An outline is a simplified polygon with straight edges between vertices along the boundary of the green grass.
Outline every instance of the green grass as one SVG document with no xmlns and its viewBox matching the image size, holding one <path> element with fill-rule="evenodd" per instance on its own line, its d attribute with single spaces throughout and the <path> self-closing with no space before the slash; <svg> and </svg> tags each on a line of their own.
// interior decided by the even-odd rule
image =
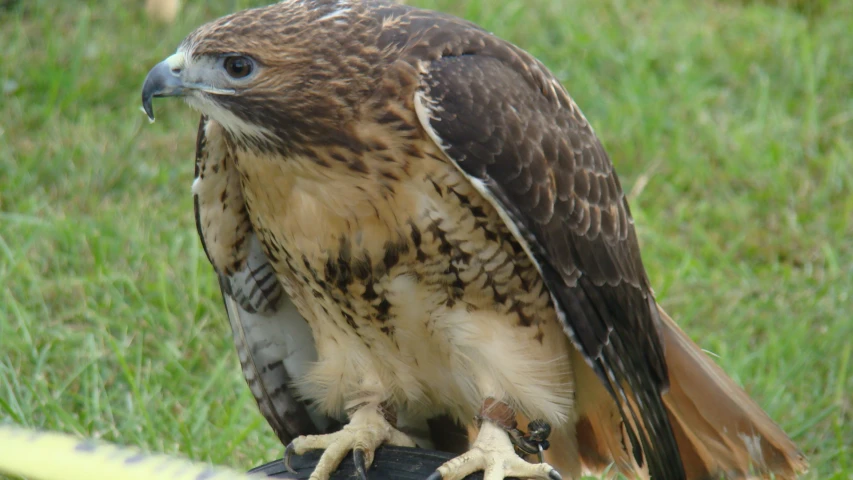
<svg viewBox="0 0 853 480">
<path fill-rule="evenodd" d="M 410 2 L 462 15 L 533 52 L 561 78 L 598 132 L 630 192 L 649 274 L 664 306 L 793 437 L 812 461 L 811 479 L 853 478 L 853 341 L 853 41 L 853 3 L 839 1 L 814 3 L 769 1 L 621 0 L 423 0 Z M 139 88 L 148 69 L 170 53 L 192 28 L 251 1 L 188 2 L 176 24 L 167 27 L 147 21 L 139 1 L 30 1 L 0 17 L 0 420 L 80 434 L 245 468 L 279 456 L 282 450 L 258 413 L 241 377 L 215 281 L 195 234 L 190 193 L 196 116 L 180 102 L 159 102 L 157 123 L 150 126 L 139 111 Z"/>
</svg>

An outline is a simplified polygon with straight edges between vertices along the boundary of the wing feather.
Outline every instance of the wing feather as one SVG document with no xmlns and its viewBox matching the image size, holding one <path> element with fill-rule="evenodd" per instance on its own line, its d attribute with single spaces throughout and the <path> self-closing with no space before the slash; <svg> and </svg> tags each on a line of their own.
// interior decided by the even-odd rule
<svg viewBox="0 0 853 480">
<path fill-rule="evenodd" d="M 641 259 L 629 207 L 610 161 L 589 124 L 555 78 L 540 63 L 521 50 L 469 24 L 436 17 L 447 24 L 432 30 L 438 37 L 421 36 L 417 45 L 429 45 L 429 49 L 415 46 L 407 59 L 423 76 L 416 100 L 422 125 L 450 159 L 497 210 L 537 264 L 549 289 L 568 335 L 618 404 L 638 465 L 647 464 L 652 478 L 685 478 L 674 435 L 661 396 L 669 384 L 660 333 L 660 319 Z"/>
<path fill-rule="evenodd" d="M 217 273 L 224 302 L 244 376 L 262 414 L 285 445 L 297 436 L 325 432 L 338 427 L 337 422 L 319 413 L 299 397 L 294 380 L 302 378 L 310 364 L 316 361 L 317 354 L 311 329 L 285 293 L 251 226 L 243 201 L 240 185 L 223 130 L 218 124 L 202 116 L 199 128 L 196 157 L 196 178 L 193 185 L 196 225 L 205 252 Z"/>
</svg>

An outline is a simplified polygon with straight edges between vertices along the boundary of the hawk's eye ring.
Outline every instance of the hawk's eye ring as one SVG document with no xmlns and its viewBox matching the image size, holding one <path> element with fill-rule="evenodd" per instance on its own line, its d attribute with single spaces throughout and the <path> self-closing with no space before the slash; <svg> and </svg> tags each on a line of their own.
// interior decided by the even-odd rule
<svg viewBox="0 0 853 480">
<path fill-rule="evenodd" d="M 225 58 L 223 65 L 229 76 L 236 79 L 244 78 L 250 75 L 254 69 L 254 64 L 250 58 L 243 56 L 230 56 Z"/>
</svg>

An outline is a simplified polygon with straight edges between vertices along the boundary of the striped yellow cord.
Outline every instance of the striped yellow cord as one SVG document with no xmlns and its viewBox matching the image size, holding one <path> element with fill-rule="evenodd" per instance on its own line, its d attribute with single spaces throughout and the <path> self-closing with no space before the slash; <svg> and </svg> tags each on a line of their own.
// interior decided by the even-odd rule
<svg viewBox="0 0 853 480">
<path fill-rule="evenodd" d="M 75 438 L 69 435 L 50 432 L 44 432 L 13 426 L 0 426 L 0 473 L 21 476 L 34 480 L 240 480 L 267 478 L 248 475 L 225 469 L 192 462 L 184 459 L 164 455 L 144 454 L 138 450 L 101 442 Z"/>
</svg>

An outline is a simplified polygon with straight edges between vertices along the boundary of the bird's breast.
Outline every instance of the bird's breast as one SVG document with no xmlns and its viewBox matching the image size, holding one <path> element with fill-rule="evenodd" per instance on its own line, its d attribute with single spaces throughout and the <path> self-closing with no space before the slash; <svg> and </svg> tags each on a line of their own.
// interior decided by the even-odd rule
<svg viewBox="0 0 853 480">
<path fill-rule="evenodd" d="M 440 365 L 452 356 L 448 349 L 460 341 L 459 314 L 481 312 L 507 328 L 522 327 L 526 339 L 542 344 L 545 324 L 555 320 L 550 298 L 534 266 L 493 209 L 440 153 L 426 148 L 404 168 L 377 174 L 373 166 L 388 163 L 365 155 L 359 159 L 365 166 L 354 172 L 344 161 L 337 165 L 310 158 L 286 159 L 241 156 L 239 164 L 249 215 L 281 282 L 313 329 L 321 361 L 317 369 L 315 385 L 331 386 L 342 370 L 365 369 L 360 365 L 379 358 L 384 364 L 381 382 L 391 382 L 407 392 L 430 391 L 422 386 L 438 380 L 423 378 L 422 365 Z M 311 396 L 324 399 L 344 397 L 324 391 Z"/>
</svg>

